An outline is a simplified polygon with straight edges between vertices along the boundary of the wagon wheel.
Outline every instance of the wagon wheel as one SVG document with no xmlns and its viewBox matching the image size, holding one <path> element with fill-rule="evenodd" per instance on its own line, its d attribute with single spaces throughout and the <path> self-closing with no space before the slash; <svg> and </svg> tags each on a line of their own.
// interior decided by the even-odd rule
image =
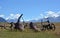
<svg viewBox="0 0 60 38">
<path fill-rule="evenodd" d="M 54 32 L 56 28 L 54 24 L 51 24 L 52 29 Z"/>
</svg>

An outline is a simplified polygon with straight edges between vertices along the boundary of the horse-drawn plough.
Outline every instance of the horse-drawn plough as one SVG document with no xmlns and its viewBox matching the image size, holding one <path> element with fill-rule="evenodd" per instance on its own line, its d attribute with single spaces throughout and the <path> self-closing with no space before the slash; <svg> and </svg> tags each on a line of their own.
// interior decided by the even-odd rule
<svg viewBox="0 0 60 38">
<path fill-rule="evenodd" d="M 36 27 L 38 26 L 32 22 L 29 23 L 29 28 L 30 29 L 32 29 L 36 31 L 42 31 L 51 30 L 55 30 L 56 27 L 55 26 L 53 23 L 47 22 L 47 24 L 42 24 L 45 23 L 41 21 L 41 23 L 40 28 Z M 16 30 L 23 31 L 24 31 L 25 27 L 27 27 L 28 25 L 24 25 L 25 22 L 21 23 L 20 20 L 22 18 L 23 14 L 21 14 L 17 20 L 17 22 L 16 23 L 12 22 L 8 24 L 10 24 L 10 26 L 5 26 L 6 25 L 2 26 L 4 25 L 0 25 L 1 29 L 3 27 L 5 29 L 7 28 L 5 27 L 9 27 L 11 31 L 15 30 L 18 31 Z"/>
</svg>

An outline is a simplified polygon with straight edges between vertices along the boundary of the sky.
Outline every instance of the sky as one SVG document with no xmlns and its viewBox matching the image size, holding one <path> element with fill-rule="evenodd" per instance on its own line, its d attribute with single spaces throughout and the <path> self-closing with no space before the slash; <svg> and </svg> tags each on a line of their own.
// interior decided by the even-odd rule
<svg viewBox="0 0 60 38">
<path fill-rule="evenodd" d="M 43 18 L 52 17 L 56 17 L 60 16 L 60 0 L 0 0 L 0 17 L 2 17 L 6 19 L 6 20 L 11 19 L 17 19 L 22 13 L 23 15 L 23 19 L 27 21 L 30 20 L 37 20 Z"/>
</svg>

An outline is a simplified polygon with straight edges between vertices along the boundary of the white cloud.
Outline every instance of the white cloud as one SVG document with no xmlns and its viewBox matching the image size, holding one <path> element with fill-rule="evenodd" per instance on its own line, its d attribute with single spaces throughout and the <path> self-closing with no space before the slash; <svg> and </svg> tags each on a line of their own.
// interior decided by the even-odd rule
<svg viewBox="0 0 60 38">
<path fill-rule="evenodd" d="M 14 16 L 14 14 L 10 14 L 10 16 Z"/>
<path fill-rule="evenodd" d="M 7 20 L 10 18 L 7 18 L 9 17 L 5 18 Z"/>
<path fill-rule="evenodd" d="M 37 20 L 41 18 L 53 17 L 57 17 L 60 16 L 60 10 L 59 12 L 47 11 L 46 13 L 45 11 L 43 15 L 43 13 L 39 14 L 41 15 L 35 18 L 24 20 L 26 21 L 33 20 Z M 7 17 L 4 16 L 6 15 L 0 15 L 0 17 L 4 17 L 6 20 L 11 19 L 18 19 L 18 17 L 22 14 L 11 14 Z M 21 20 L 22 22 L 22 19 Z"/>
<path fill-rule="evenodd" d="M 30 20 L 25 20 L 28 21 Z"/>
<path fill-rule="evenodd" d="M 20 15 L 21 14 L 16 14 L 14 17 L 18 19 L 18 18 Z"/>
<path fill-rule="evenodd" d="M 42 14 L 40 14 L 40 17 L 43 18 L 45 16 Z"/>
<path fill-rule="evenodd" d="M 19 19 L 17 18 L 21 15 L 19 14 L 10 14 L 7 18 L 6 16 L 6 20 L 11 19 Z"/>
<path fill-rule="evenodd" d="M 48 18 L 50 16 L 44 16 L 44 18 Z"/>
<path fill-rule="evenodd" d="M 4 17 L 4 15 L 0 15 L 0 17 Z"/>
<path fill-rule="evenodd" d="M 60 16 L 60 11 L 58 12 L 48 11 L 43 13 L 46 13 L 45 14 L 44 16 L 42 12 L 42 14 L 40 14 L 41 18 L 53 17 L 57 17 Z"/>
<path fill-rule="evenodd" d="M 43 13 L 45 14 L 41 13 L 40 16 L 37 17 L 30 20 L 37 20 L 43 18 L 53 17 L 57 17 L 60 16 L 60 11 L 58 12 L 49 11 L 45 12 Z M 29 21 L 28 19 L 27 21 Z"/>
<path fill-rule="evenodd" d="M 47 14 L 48 17 L 58 17 L 60 15 L 57 13 L 52 11 L 48 11 Z"/>
</svg>

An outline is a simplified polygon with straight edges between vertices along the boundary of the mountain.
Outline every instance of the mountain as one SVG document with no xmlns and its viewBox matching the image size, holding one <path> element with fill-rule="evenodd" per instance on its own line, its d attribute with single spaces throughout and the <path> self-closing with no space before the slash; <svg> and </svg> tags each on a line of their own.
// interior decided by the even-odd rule
<svg viewBox="0 0 60 38">
<path fill-rule="evenodd" d="M 52 22 L 60 22 L 60 16 L 58 17 L 51 17 L 48 19 Z"/>
<path fill-rule="evenodd" d="M 0 22 L 7 22 L 4 18 L 0 17 Z"/>
<path fill-rule="evenodd" d="M 28 22 L 37 22 L 37 20 L 31 20 Z"/>
<path fill-rule="evenodd" d="M 17 19 L 8 19 L 7 22 L 17 22 Z"/>
<path fill-rule="evenodd" d="M 50 22 L 60 22 L 60 16 L 58 17 L 48 17 Z M 39 20 L 30 20 L 30 22 L 41 22 L 41 19 L 37 19 Z M 42 18 L 43 22 L 44 21 L 48 20 L 46 18 Z"/>
<path fill-rule="evenodd" d="M 48 17 L 50 22 L 60 22 L 60 16 L 58 17 Z M 27 22 L 41 22 L 41 19 L 36 20 L 34 19 L 35 20 L 24 21 Z M 17 22 L 17 19 L 8 19 L 7 22 Z M 46 21 L 46 18 L 42 18 L 43 21 Z"/>
<path fill-rule="evenodd" d="M 60 16 L 56 18 L 55 19 L 56 22 L 60 22 Z"/>
</svg>

